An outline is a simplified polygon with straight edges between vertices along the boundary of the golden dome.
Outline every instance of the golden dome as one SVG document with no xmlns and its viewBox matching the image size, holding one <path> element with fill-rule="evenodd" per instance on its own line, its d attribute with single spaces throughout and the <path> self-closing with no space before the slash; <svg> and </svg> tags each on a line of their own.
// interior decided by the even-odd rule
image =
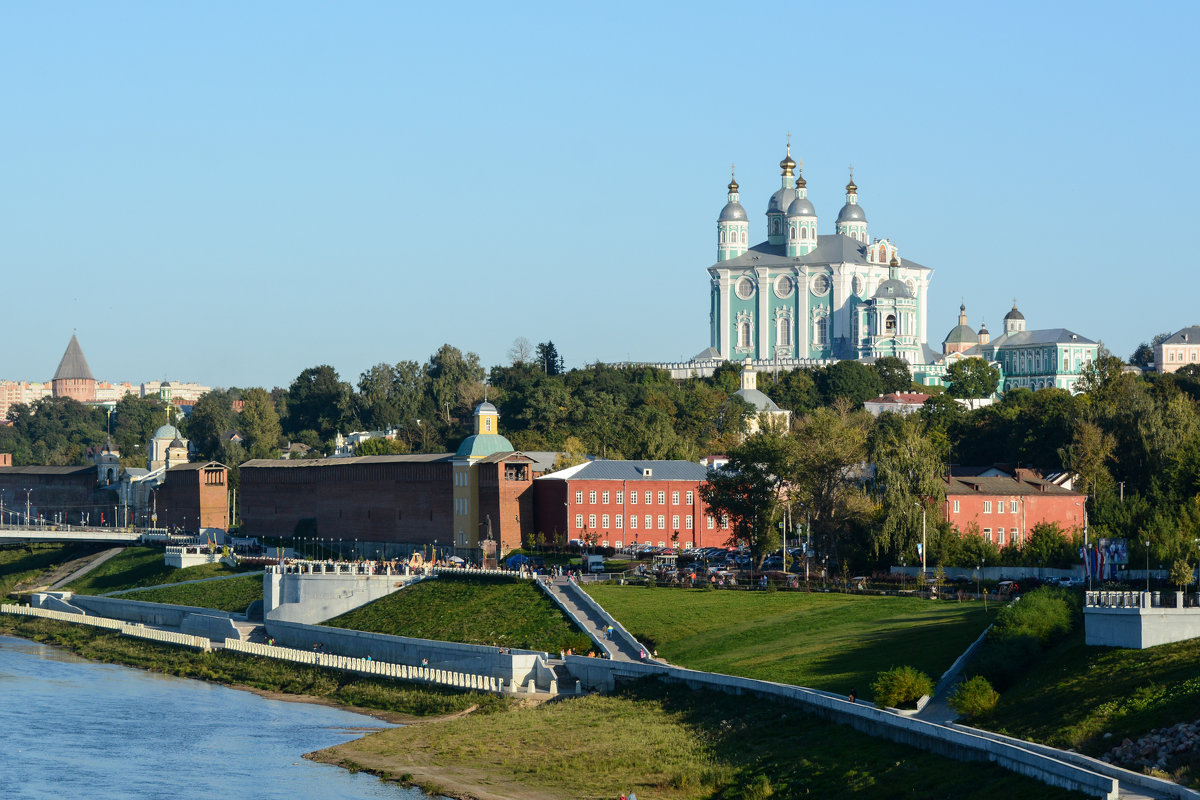
<svg viewBox="0 0 1200 800">
<path fill-rule="evenodd" d="M 792 176 L 796 163 L 790 155 L 790 143 L 787 149 L 787 153 L 784 160 L 780 161 L 780 166 L 783 172 L 781 173 L 785 176 Z"/>
<path fill-rule="evenodd" d="M 731 166 L 731 180 L 728 186 L 729 192 L 733 193 L 738 191 L 739 187 L 738 183 L 736 182 L 735 171 Z"/>
<path fill-rule="evenodd" d="M 806 187 L 806 180 L 802 177 L 802 172 L 798 171 L 795 182 L 795 188 L 799 189 Z"/>
</svg>

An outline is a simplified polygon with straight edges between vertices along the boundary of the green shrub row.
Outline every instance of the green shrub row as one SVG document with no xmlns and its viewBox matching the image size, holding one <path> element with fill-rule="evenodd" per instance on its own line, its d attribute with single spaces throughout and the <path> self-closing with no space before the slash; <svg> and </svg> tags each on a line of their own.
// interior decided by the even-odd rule
<svg viewBox="0 0 1200 800">
<path fill-rule="evenodd" d="M 1016 683 L 1039 657 L 1043 650 L 1062 640 L 1078 623 L 1081 613 L 1079 596 L 1059 588 L 1043 587 L 1023 596 L 1017 601 L 1002 608 L 971 666 L 971 673 L 985 678 L 997 689 L 1004 690 Z"/>
</svg>

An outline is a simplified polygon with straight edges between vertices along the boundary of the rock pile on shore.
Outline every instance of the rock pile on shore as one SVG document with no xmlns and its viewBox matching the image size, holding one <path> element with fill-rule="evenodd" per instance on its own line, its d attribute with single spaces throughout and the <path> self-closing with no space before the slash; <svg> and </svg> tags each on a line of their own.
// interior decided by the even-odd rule
<svg viewBox="0 0 1200 800">
<path fill-rule="evenodd" d="M 1126 738 L 1116 747 L 1101 756 L 1102 761 L 1130 766 L 1167 770 L 1169 762 L 1173 757 L 1200 748 L 1200 721 L 1194 722 L 1183 722 L 1167 728 L 1156 729 L 1135 741 Z"/>
</svg>

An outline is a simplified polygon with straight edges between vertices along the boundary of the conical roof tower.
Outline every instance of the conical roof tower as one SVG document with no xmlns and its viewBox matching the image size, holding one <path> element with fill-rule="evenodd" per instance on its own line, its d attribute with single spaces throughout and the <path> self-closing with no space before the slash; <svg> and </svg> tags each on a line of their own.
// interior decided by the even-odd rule
<svg viewBox="0 0 1200 800">
<path fill-rule="evenodd" d="M 55 397 L 69 397 L 82 402 L 91 402 L 95 400 L 96 381 L 84 356 L 75 334 L 73 334 L 65 352 L 52 379 L 52 392 Z"/>
</svg>

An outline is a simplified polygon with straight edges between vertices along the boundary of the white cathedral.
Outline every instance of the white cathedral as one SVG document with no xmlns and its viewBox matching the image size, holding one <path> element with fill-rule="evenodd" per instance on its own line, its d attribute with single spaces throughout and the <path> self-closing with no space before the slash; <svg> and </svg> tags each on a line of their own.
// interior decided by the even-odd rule
<svg viewBox="0 0 1200 800">
<path fill-rule="evenodd" d="M 867 359 L 894 355 L 914 365 L 931 363 L 941 355 L 927 347 L 927 296 L 933 270 L 902 257 L 890 239 L 870 239 L 865 211 L 858 202 L 858 189 L 851 176 L 833 234 L 819 234 L 817 211 L 807 197 L 806 182 L 790 154 L 790 145 L 781 164 L 782 184 L 767 203 L 767 240 L 753 245 L 748 217 L 741 203 L 735 178 L 728 184 L 728 199 L 717 220 L 717 262 L 707 270 L 711 278 L 710 347 L 696 357 L 700 360 L 746 360 L 790 366 L 809 365 L 831 359 Z"/>
</svg>

